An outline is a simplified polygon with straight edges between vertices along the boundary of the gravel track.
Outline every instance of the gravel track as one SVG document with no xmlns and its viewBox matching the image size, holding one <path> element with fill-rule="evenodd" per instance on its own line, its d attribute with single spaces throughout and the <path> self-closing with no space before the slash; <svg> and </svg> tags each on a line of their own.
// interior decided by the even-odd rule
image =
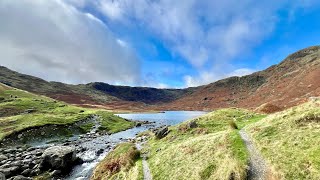
<svg viewBox="0 0 320 180">
<path fill-rule="evenodd" d="M 250 180 L 263 180 L 267 179 L 265 178 L 267 170 L 266 162 L 265 161 L 260 154 L 260 153 L 256 148 L 253 143 L 251 139 L 246 132 L 242 129 L 241 129 L 239 133 L 245 144 L 248 150 L 250 158 L 249 163 L 249 170 L 247 179 Z"/>
</svg>

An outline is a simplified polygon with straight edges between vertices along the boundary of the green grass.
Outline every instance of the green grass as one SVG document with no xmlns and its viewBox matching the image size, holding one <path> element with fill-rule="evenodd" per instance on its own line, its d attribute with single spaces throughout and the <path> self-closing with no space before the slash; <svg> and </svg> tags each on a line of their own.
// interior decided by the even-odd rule
<svg viewBox="0 0 320 180">
<path fill-rule="evenodd" d="M 279 179 L 320 179 L 320 158 L 319 154 L 320 152 L 319 148 L 320 136 L 320 101 L 318 100 L 292 108 L 288 110 L 271 115 L 261 121 L 246 127 L 246 131 L 251 135 L 254 140 L 255 144 L 267 161 L 270 167 L 271 174 Z"/>
<path fill-rule="evenodd" d="M 99 118 L 101 125 L 99 128 L 100 131 L 106 131 L 109 133 L 115 133 L 132 127 L 136 124 L 135 123 L 131 121 L 127 121 L 124 119 L 118 116 L 113 115 L 109 112 L 105 111 L 98 111 L 95 113 L 101 117 L 102 118 Z"/>
<path fill-rule="evenodd" d="M 92 180 L 109 179 L 137 179 L 141 178 L 142 167 L 141 163 L 140 152 L 136 149 L 135 144 L 131 143 L 120 143 L 114 150 L 110 152 L 104 160 L 99 163 L 95 169 L 91 178 Z"/>
<path fill-rule="evenodd" d="M 149 139 L 142 151 L 148 155 L 148 163 L 154 180 L 177 179 L 188 179 L 192 180 L 205 179 L 245 179 L 247 170 L 248 158 L 248 153 L 244 144 L 237 130 L 230 127 L 229 122 L 234 121 L 238 127 L 242 127 L 248 124 L 255 122 L 266 116 L 241 109 L 230 108 L 226 109 L 218 110 L 203 116 L 169 128 L 171 132 L 164 139 L 155 139 L 154 134 L 149 131 L 140 134 L 140 136 L 145 135 L 149 136 Z M 139 169 L 137 165 L 130 168 L 132 169 L 121 173 L 123 177 L 128 177 L 129 172 Z M 189 129 L 188 124 L 191 121 L 195 121 L 199 127 Z"/>
<path fill-rule="evenodd" d="M 94 125 L 94 123 L 90 122 L 79 126 L 84 133 L 90 132 Z"/>
<path fill-rule="evenodd" d="M 78 107 L 61 102 L 42 96 L 37 95 L 24 91 L 8 87 L 4 85 L 0 84 L 0 97 L 3 99 L 0 103 L 0 142 L 5 137 L 13 133 L 19 132 L 27 128 L 38 127 L 46 125 L 71 125 L 81 120 L 83 120 L 93 115 L 98 115 L 100 116 L 99 120 L 103 129 L 109 133 L 112 133 L 124 130 L 134 126 L 134 123 L 125 120 L 109 112 L 97 109 L 90 109 Z M 89 123 L 80 125 L 84 132 L 90 131 L 93 125 Z"/>
</svg>

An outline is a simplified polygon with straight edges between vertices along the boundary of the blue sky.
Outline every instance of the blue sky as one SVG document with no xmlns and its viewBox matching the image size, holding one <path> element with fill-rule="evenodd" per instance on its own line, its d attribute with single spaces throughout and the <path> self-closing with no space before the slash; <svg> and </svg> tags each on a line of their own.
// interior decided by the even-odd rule
<svg viewBox="0 0 320 180">
<path fill-rule="evenodd" d="M 43 2 L 37 2 L 29 0 L 5 0 L 0 3 L 0 23 L 5 27 L 0 30 L 0 44 L 1 64 L 13 69 L 49 80 L 60 81 L 74 84 L 101 81 L 113 84 L 143 86 L 179 88 L 207 84 L 223 78 L 236 75 L 240 76 L 264 69 L 283 60 L 289 54 L 306 47 L 320 44 L 320 2 L 316 0 L 274 0 L 264 1 L 244 0 L 240 2 L 235 0 L 205 0 L 201 1 L 193 0 L 174 1 L 170 0 L 55 0 Z"/>
</svg>

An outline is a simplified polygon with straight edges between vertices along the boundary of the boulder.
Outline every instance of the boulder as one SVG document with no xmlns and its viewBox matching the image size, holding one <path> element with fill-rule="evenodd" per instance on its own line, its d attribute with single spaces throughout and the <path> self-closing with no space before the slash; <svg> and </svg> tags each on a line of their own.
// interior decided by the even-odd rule
<svg viewBox="0 0 320 180">
<path fill-rule="evenodd" d="M 170 131 L 169 131 L 168 127 L 165 127 L 161 128 L 155 131 L 155 134 L 156 138 L 161 139 L 165 137 Z"/>
<path fill-rule="evenodd" d="M 8 158 L 8 157 L 2 154 L 0 154 L 0 161 L 7 160 Z"/>
<path fill-rule="evenodd" d="M 192 121 L 188 123 L 188 128 L 194 128 L 198 127 L 198 124 L 194 121 Z"/>
<path fill-rule="evenodd" d="M 54 146 L 45 150 L 43 154 L 42 155 L 42 160 L 40 164 L 40 169 L 43 170 L 47 170 L 51 169 L 58 170 L 65 172 L 69 171 L 77 161 L 76 155 L 76 151 L 75 147 L 71 146 Z"/>
</svg>

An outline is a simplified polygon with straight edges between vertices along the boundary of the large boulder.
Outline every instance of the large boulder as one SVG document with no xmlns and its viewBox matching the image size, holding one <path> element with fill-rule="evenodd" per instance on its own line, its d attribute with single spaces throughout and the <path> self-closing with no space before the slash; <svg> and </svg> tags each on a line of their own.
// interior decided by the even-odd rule
<svg viewBox="0 0 320 180">
<path fill-rule="evenodd" d="M 43 170 L 50 170 L 48 169 L 55 170 L 61 170 L 62 172 L 66 172 L 70 170 L 77 161 L 76 155 L 76 151 L 75 147 L 71 146 L 55 146 L 47 149 L 46 149 L 42 155 L 42 161 L 40 164 L 40 169 Z"/>
<path fill-rule="evenodd" d="M 155 131 L 155 134 L 156 138 L 161 139 L 163 138 L 170 132 L 167 126 L 162 128 L 161 128 Z"/>
</svg>

